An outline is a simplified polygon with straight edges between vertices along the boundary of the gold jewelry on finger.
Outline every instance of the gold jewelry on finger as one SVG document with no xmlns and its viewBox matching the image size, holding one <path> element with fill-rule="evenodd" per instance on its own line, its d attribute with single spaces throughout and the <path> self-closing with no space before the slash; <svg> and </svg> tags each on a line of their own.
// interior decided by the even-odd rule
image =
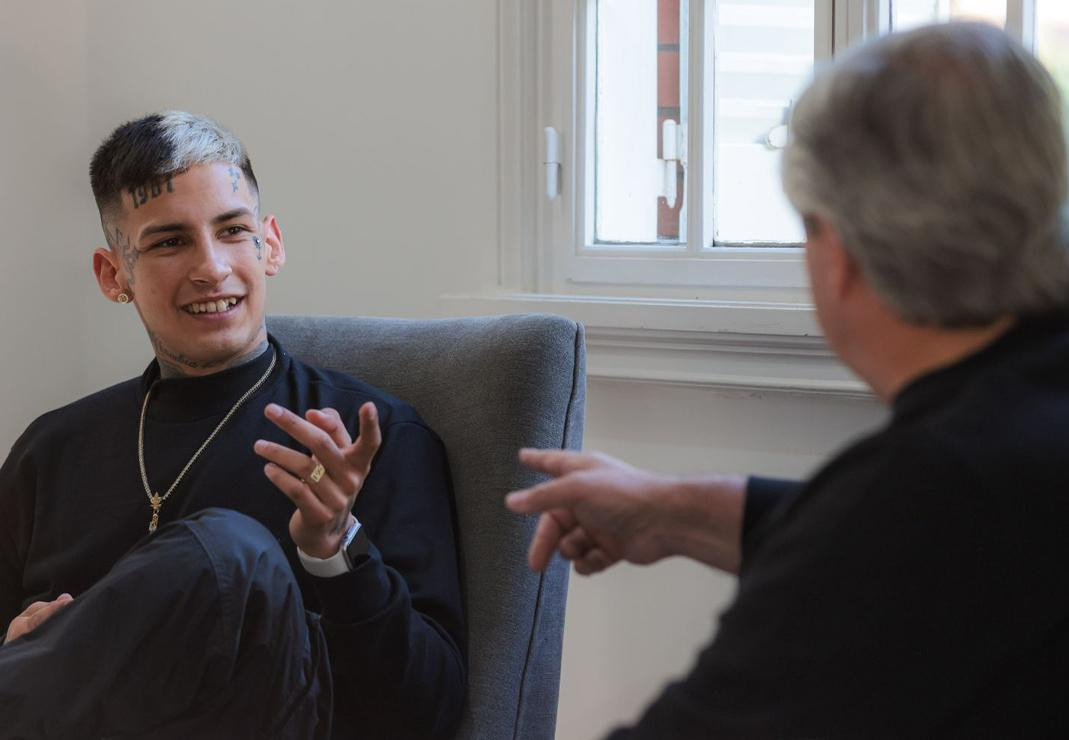
<svg viewBox="0 0 1069 740">
<path fill-rule="evenodd" d="M 309 475 L 310 481 L 317 483 L 321 480 L 325 473 L 325 468 L 322 463 L 317 462 L 316 466 Z"/>
</svg>

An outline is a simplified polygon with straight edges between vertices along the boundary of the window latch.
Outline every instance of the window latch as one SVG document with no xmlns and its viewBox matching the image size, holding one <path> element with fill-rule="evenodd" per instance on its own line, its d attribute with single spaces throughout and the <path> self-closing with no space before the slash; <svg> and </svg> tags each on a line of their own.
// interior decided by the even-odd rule
<svg viewBox="0 0 1069 740">
<path fill-rule="evenodd" d="M 785 148 L 789 139 L 789 128 L 793 109 L 794 101 L 792 98 L 784 109 L 781 122 L 767 131 L 760 141 L 770 150 L 779 150 Z"/>
<path fill-rule="evenodd" d="M 662 125 L 662 157 L 663 177 L 661 193 L 666 200 L 668 208 L 675 208 L 678 192 L 679 171 L 676 163 L 685 169 L 686 161 L 686 126 L 678 123 L 672 119 L 666 119 Z"/>
</svg>

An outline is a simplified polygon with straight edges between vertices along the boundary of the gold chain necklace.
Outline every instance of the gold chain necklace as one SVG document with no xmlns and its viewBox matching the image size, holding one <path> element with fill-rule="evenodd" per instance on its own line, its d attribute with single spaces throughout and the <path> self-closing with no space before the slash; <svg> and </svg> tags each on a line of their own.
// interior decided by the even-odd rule
<svg viewBox="0 0 1069 740">
<path fill-rule="evenodd" d="M 175 480 L 163 495 L 152 492 L 147 476 L 144 458 L 144 428 L 145 418 L 152 387 L 146 392 L 141 411 L 138 436 L 138 454 L 141 477 L 153 513 L 147 530 L 151 533 L 157 529 L 159 522 L 159 514 L 162 504 L 175 490 L 184 476 L 196 460 L 243 403 L 266 381 L 276 364 L 277 354 L 272 347 L 272 358 L 266 371 L 236 402 L 182 469 Z"/>
</svg>

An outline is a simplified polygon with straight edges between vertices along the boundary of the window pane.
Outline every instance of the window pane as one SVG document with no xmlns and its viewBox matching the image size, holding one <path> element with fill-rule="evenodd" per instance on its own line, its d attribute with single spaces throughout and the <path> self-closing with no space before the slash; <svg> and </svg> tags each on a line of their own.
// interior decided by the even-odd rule
<svg viewBox="0 0 1069 740">
<path fill-rule="evenodd" d="M 1036 53 L 1057 81 L 1061 91 L 1066 124 L 1069 125 L 1069 4 L 1062 0 L 1037 0 L 1035 12 L 1036 27 L 1035 31 Z"/>
<path fill-rule="evenodd" d="M 1005 27 L 1007 6 L 1006 0 L 893 0 L 891 5 L 892 13 L 891 25 L 893 30 L 903 30 L 935 22 L 955 20 L 975 20 L 987 22 L 1000 27 Z"/>
<path fill-rule="evenodd" d="M 672 245 L 685 241 L 685 183 L 682 141 L 686 123 L 686 0 L 598 0 L 596 8 L 595 177 L 595 241 L 605 243 L 656 243 Z M 664 121 L 672 120 L 680 134 L 671 137 L 667 152 L 661 139 Z"/>
<path fill-rule="evenodd" d="M 792 101 L 811 77 L 814 59 L 815 3 L 811 0 L 743 0 L 719 3 L 715 29 L 716 69 L 713 84 L 714 116 L 715 158 L 713 162 L 714 244 L 767 243 L 797 243 L 804 240 L 801 224 L 782 192 L 780 182 L 781 149 Z"/>
</svg>

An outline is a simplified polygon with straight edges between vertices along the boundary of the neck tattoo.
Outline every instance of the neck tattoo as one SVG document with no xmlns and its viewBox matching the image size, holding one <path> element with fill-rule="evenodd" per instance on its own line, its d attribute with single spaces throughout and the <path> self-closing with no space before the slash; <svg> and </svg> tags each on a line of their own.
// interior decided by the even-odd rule
<svg viewBox="0 0 1069 740">
<path fill-rule="evenodd" d="M 234 359 L 203 364 L 195 361 L 182 354 L 172 352 L 156 338 L 153 342 L 160 370 L 160 379 L 167 379 L 186 377 L 196 377 L 188 370 L 206 370 L 210 369 L 212 373 L 219 372 L 248 363 L 260 357 L 270 347 L 266 338 L 250 351 Z"/>
</svg>

